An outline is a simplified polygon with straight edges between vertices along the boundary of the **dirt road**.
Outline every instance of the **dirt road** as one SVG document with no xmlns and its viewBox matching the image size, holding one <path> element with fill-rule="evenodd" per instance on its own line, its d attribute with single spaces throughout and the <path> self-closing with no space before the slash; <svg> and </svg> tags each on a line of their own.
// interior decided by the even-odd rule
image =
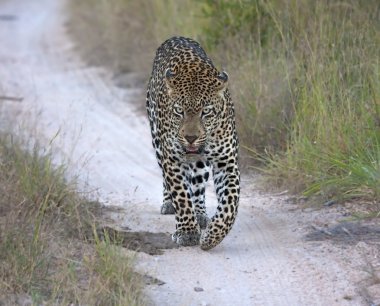
<svg viewBox="0 0 380 306">
<path fill-rule="evenodd" d="M 163 216 L 159 214 L 161 198 L 161 176 L 151 148 L 149 129 L 146 118 L 136 113 L 130 101 L 135 90 L 123 90 L 113 86 L 109 74 L 101 69 L 86 67 L 73 50 L 73 45 L 66 32 L 65 25 L 66 19 L 65 0 L 13 0 L 0 2 L 0 92 L 4 95 L 23 99 L 23 101 L 4 99 L 0 102 L 2 122 L 10 122 L 14 127 L 22 124 L 24 133 L 48 146 L 51 140 L 55 161 L 70 161 L 70 175 L 79 177 L 82 188 L 95 194 L 102 202 L 122 207 L 126 211 L 114 217 L 120 226 L 127 226 L 133 230 L 169 233 L 174 231 L 174 216 Z M 342 247 L 330 241 L 306 241 L 304 237 L 310 225 L 330 220 L 317 210 L 303 212 L 284 197 L 259 193 L 255 191 L 252 177 L 243 176 L 242 197 L 237 221 L 232 231 L 222 244 L 208 252 L 193 247 L 165 250 L 163 255 L 149 255 L 137 252 L 137 269 L 161 280 L 164 284 L 147 286 L 146 292 L 154 305 L 363 305 L 377 304 L 374 297 L 370 295 L 374 284 L 366 282 L 369 276 L 363 267 L 368 263 L 368 254 L 377 249 L 365 243 Z M 216 203 L 211 186 L 206 196 L 209 215 L 215 211 Z M 344 214 L 336 209 L 334 218 Z"/>
</svg>

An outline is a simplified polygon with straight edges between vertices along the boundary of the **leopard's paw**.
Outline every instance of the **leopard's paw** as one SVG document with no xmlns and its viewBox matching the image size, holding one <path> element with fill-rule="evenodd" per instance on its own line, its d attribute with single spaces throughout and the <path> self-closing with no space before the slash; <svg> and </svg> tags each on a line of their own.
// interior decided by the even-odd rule
<svg viewBox="0 0 380 306">
<path fill-rule="evenodd" d="M 177 230 L 172 236 L 172 240 L 179 245 L 184 246 L 192 246 L 197 245 L 199 244 L 200 236 L 200 231 L 196 229 L 191 229 L 193 230 Z"/>
<path fill-rule="evenodd" d="M 216 246 L 222 241 L 226 234 L 224 234 L 218 229 L 212 226 L 212 222 L 210 222 L 207 227 L 202 233 L 200 239 L 200 246 L 202 250 L 209 250 L 215 247 Z"/>
</svg>

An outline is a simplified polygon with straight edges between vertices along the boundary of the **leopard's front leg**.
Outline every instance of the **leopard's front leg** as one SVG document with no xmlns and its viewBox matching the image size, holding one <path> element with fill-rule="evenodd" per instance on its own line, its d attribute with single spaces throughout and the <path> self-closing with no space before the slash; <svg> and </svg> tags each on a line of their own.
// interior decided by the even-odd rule
<svg viewBox="0 0 380 306">
<path fill-rule="evenodd" d="M 174 164 L 163 166 L 164 172 L 164 179 L 166 187 L 171 196 L 175 210 L 176 230 L 172 237 L 173 241 L 178 244 L 184 246 L 190 246 L 199 244 L 200 236 L 200 228 L 196 219 L 195 209 L 191 199 L 192 195 L 191 188 L 186 179 L 186 171 L 188 171 L 188 165 L 176 163 Z"/>
<path fill-rule="evenodd" d="M 230 231 L 235 220 L 237 214 L 239 201 L 240 189 L 239 185 L 240 181 L 240 172 L 236 160 L 231 158 L 228 163 L 215 163 L 213 169 L 214 183 L 218 200 L 218 205 L 216 214 L 212 218 L 205 231 L 202 232 L 200 242 L 202 250 L 207 250 L 212 248 L 219 244 Z"/>
<path fill-rule="evenodd" d="M 199 161 L 189 164 L 192 171 L 188 174 L 187 180 L 191 186 L 192 196 L 192 201 L 195 210 L 197 222 L 201 229 L 206 229 L 207 225 L 210 220 L 207 214 L 205 204 L 205 192 L 206 184 L 210 175 L 210 165 L 207 161 L 203 161 L 199 160 Z"/>
</svg>

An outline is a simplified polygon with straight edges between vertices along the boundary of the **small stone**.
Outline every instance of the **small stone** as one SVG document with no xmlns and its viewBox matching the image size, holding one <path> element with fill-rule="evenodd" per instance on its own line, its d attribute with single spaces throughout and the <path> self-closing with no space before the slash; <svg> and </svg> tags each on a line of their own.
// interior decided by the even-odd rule
<svg viewBox="0 0 380 306">
<path fill-rule="evenodd" d="M 196 292 L 200 292 L 204 291 L 204 289 L 200 287 L 194 287 L 194 291 Z"/>
<path fill-rule="evenodd" d="M 331 200 L 327 201 L 324 203 L 323 204 L 324 206 L 329 207 L 337 203 L 335 200 Z"/>
</svg>

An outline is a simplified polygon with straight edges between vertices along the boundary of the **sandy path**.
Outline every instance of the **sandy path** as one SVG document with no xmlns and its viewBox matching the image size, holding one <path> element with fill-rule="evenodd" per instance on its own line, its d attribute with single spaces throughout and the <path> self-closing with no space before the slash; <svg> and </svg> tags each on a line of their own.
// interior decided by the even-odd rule
<svg viewBox="0 0 380 306">
<path fill-rule="evenodd" d="M 3 94 L 25 98 L 22 102 L 0 101 L 2 118 L 11 120 L 13 126 L 23 122 L 29 131 L 37 126 L 39 130 L 30 134 L 47 145 L 58 131 L 53 143 L 55 158 L 59 161 L 70 161 L 71 175 L 78 175 L 85 189 L 94 191 L 102 202 L 124 207 L 128 213 L 117 216 L 121 225 L 127 225 L 134 230 L 145 230 L 157 232 L 172 232 L 174 228 L 173 216 L 160 216 L 159 211 L 161 199 L 161 179 L 151 146 L 147 120 L 134 112 L 128 100 L 133 92 L 112 87 L 108 73 L 98 69 L 86 67 L 73 52 L 73 46 L 65 31 L 64 22 L 64 0 L 13 0 L 0 3 L 0 88 Z M 164 255 L 152 256 L 142 253 L 138 254 L 137 268 L 164 281 L 164 285 L 147 287 L 146 291 L 154 305 L 367 305 L 357 293 L 356 284 L 344 270 L 344 262 L 329 255 L 311 251 L 312 246 L 303 241 L 298 230 L 300 220 L 280 206 L 282 198 L 260 194 L 252 190 L 249 177 L 243 177 L 242 199 L 238 218 L 232 231 L 222 244 L 207 253 L 197 247 L 166 250 Z M 213 212 L 216 206 L 212 190 L 207 194 L 209 213 Z M 195 287 L 200 287 L 204 291 L 194 291 Z"/>
</svg>

